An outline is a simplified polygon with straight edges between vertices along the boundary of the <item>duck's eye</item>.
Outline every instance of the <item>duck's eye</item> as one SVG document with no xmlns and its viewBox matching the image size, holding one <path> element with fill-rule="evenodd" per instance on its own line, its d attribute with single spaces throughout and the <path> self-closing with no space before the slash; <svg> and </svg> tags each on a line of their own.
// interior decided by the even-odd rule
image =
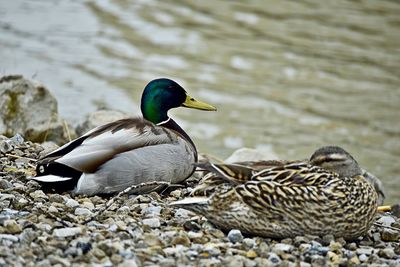
<svg viewBox="0 0 400 267">
<path fill-rule="evenodd" d="M 44 172 L 44 167 L 42 164 L 39 168 L 39 172 L 42 173 Z"/>
<path fill-rule="evenodd" d="M 191 101 L 195 101 L 195 99 L 194 98 L 190 98 Z"/>
</svg>

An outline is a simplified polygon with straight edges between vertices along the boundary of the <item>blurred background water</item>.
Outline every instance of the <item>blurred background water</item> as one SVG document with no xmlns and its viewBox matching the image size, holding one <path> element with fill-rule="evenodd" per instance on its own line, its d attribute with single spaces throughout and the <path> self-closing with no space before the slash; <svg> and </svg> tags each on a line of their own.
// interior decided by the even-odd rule
<svg viewBox="0 0 400 267">
<path fill-rule="evenodd" d="M 243 146 L 275 151 L 282 158 L 294 159 L 307 157 L 320 145 L 337 144 L 349 151 L 364 168 L 378 176 L 386 187 L 389 202 L 400 202 L 400 107 L 400 3 L 396 1 L 327 1 L 311 0 L 289 1 L 168 1 L 147 0 L 133 1 L 124 0 L 102 1 L 18 0 L 0 2 L 0 74 L 22 74 L 40 81 L 50 89 L 58 100 L 61 115 L 76 126 L 88 113 L 104 106 L 138 115 L 140 97 L 145 84 L 155 77 L 169 77 L 181 83 L 192 96 L 216 105 L 219 111 L 214 113 L 183 109 L 174 110 L 172 114 L 194 140 L 200 151 L 224 158 L 238 148 Z"/>
</svg>

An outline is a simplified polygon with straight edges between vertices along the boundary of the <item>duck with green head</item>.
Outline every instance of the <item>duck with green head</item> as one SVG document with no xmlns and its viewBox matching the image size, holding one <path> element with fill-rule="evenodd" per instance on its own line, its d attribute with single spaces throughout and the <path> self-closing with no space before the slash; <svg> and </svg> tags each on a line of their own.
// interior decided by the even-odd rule
<svg viewBox="0 0 400 267">
<path fill-rule="evenodd" d="M 210 105 L 196 100 L 187 94 L 185 90 L 177 83 L 169 79 L 162 78 L 151 81 L 145 88 L 141 100 L 141 110 L 144 118 L 135 118 L 123 119 L 100 126 L 88 132 L 82 136 L 68 143 L 39 160 L 37 166 L 37 176 L 32 178 L 42 184 L 45 189 L 53 189 L 57 191 L 71 191 L 76 194 L 96 195 L 119 192 L 133 185 L 149 182 L 167 182 L 173 184 L 180 183 L 190 176 L 194 170 L 193 163 L 197 162 L 197 152 L 194 143 L 181 127 L 167 115 L 171 108 L 182 107 L 213 111 L 217 109 Z M 144 193 L 140 190 L 134 193 Z"/>
</svg>

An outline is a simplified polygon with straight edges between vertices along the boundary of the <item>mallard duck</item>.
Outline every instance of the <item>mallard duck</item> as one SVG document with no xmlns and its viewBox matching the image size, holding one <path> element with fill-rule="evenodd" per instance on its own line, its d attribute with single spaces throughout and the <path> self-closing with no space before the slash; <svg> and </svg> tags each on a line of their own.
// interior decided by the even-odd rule
<svg viewBox="0 0 400 267">
<path fill-rule="evenodd" d="M 207 195 L 191 197 L 171 203 L 172 205 L 181 207 L 201 214 L 217 226 L 225 230 L 238 229 L 245 233 L 273 238 L 283 238 L 306 234 L 315 235 L 325 235 L 329 234 L 347 239 L 353 239 L 366 233 L 372 223 L 377 210 L 377 193 L 362 175 L 362 171 L 355 159 L 342 148 L 334 146 L 319 148 L 311 157 L 309 161 L 302 161 L 281 163 L 276 161 L 274 165 L 261 170 L 256 170 L 247 166 L 204 163 L 201 167 L 208 169 L 213 173 L 208 177 L 206 186 L 200 183 L 201 191 Z"/>
<path fill-rule="evenodd" d="M 44 188 L 65 191 L 71 191 L 75 194 L 93 195 L 98 194 L 108 194 L 121 191 L 132 185 L 148 182 L 160 181 L 174 184 L 182 182 L 194 172 L 194 164 L 197 159 L 197 152 L 194 143 L 181 127 L 172 119 L 167 114 L 170 109 L 178 107 L 183 107 L 213 111 L 217 109 L 210 105 L 196 100 L 187 94 L 185 90 L 177 83 L 169 79 L 162 78 L 151 81 L 145 88 L 141 100 L 141 110 L 144 118 L 132 118 L 119 120 L 93 129 L 82 136 L 66 144 L 39 160 L 36 168 L 37 176 L 32 178 L 42 184 Z M 150 190 L 155 188 L 146 188 Z"/>
</svg>

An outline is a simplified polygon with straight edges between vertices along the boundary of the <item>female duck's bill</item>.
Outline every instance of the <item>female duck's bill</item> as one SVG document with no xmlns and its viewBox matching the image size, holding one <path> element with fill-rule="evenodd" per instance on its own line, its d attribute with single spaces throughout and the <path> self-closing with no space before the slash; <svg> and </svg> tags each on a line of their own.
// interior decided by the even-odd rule
<svg viewBox="0 0 400 267">
<path fill-rule="evenodd" d="M 190 108 L 215 111 L 215 107 L 206 103 L 199 101 L 188 95 L 182 87 L 170 79 L 157 79 L 152 81 L 145 87 L 141 101 L 141 110 L 144 118 L 135 118 L 119 120 L 96 128 L 47 155 L 38 162 L 37 169 L 37 176 L 32 178 L 42 184 L 45 189 L 51 189 L 59 191 L 72 191 L 73 193 L 90 195 L 112 193 L 121 191 L 130 186 L 149 182 L 180 183 L 192 174 L 194 170 L 193 164 L 197 161 L 197 153 L 196 148 L 192 140 L 176 122 L 168 116 L 168 110 L 180 106 Z M 153 190 L 156 186 L 137 189 L 134 193 L 142 193 Z"/>
</svg>

